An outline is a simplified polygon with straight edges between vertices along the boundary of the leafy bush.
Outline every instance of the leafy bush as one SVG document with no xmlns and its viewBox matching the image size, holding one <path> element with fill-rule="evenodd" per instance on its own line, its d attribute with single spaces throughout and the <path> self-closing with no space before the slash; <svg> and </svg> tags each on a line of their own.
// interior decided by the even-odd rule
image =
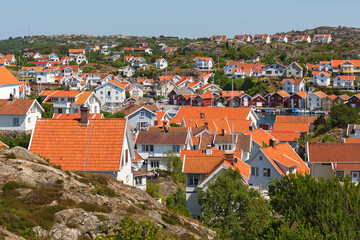
<svg viewBox="0 0 360 240">
<path fill-rule="evenodd" d="M 126 216 L 120 223 L 119 226 L 115 231 L 115 235 L 114 239 L 117 240 L 146 240 L 159 239 L 160 237 L 159 233 L 160 231 L 159 227 L 155 226 L 151 221 L 147 220 L 142 220 L 138 222 L 137 223 L 133 217 Z"/>
<path fill-rule="evenodd" d="M 180 218 L 174 213 L 163 213 L 165 214 L 161 215 L 162 220 L 167 223 L 173 225 L 180 225 L 181 223 Z"/>
<path fill-rule="evenodd" d="M 165 155 L 167 158 L 167 168 L 170 173 L 175 183 L 179 182 L 184 183 L 185 181 L 185 174 L 182 173 L 182 162 L 179 156 L 175 155 L 174 151 L 169 151 L 165 153 Z"/>
<path fill-rule="evenodd" d="M 11 148 L 16 146 L 20 146 L 26 148 L 28 148 L 29 142 L 30 142 L 31 134 L 26 134 L 26 135 L 15 137 L 8 137 L 1 135 L 0 136 L 0 140 Z"/>
<path fill-rule="evenodd" d="M 180 127 L 180 124 L 174 123 L 170 123 L 169 126 L 172 127 Z"/>
<path fill-rule="evenodd" d="M 91 212 L 95 212 L 110 213 L 112 211 L 110 207 L 106 206 L 99 206 L 99 205 L 95 203 L 90 203 L 82 202 L 77 205 L 77 206 L 85 210 L 86 211 Z"/>
<path fill-rule="evenodd" d="M 160 188 L 160 186 L 156 184 L 152 183 L 148 181 L 147 180 L 146 191 L 151 197 L 156 198 L 160 198 L 160 195 L 158 191 Z"/>
</svg>

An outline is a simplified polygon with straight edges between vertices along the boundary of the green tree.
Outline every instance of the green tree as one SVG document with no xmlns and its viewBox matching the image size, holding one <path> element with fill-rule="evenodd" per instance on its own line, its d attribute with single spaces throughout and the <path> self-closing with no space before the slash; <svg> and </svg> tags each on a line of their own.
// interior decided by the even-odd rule
<svg viewBox="0 0 360 240">
<path fill-rule="evenodd" d="M 315 179 L 309 175 L 291 174 L 280 179 L 273 180 L 268 186 L 271 206 L 277 213 L 283 216 L 289 228 L 293 228 L 296 233 L 298 225 L 302 228 L 301 232 L 307 232 L 313 235 L 320 235 L 319 239 L 360 239 L 360 230 L 360 203 L 359 199 L 360 193 L 360 185 L 355 185 L 348 176 L 341 178 L 336 177 L 325 180 L 322 178 Z M 295 222 L 297 227 L 292 226 Z"/>
<path fill-rule="evenodd" d="M 354 108 L 351 108 L 344 104 L 339 104 L 341 105 L 336 105 L 330 108 L 330 117 L 332 125 L 333 127 L 347 124 L 352 124 L 357 123 L 358 119 L 358 110 Z"/>
<path fill-rule="evenodd" d="M 126 97 L 126 99 L 130 98 L 131 96 L 129 91 L 125 91 Z"/>
<path fill-rule="evenodd" d="M 46 111 L 42 112 L 42 118 L 52 118 L 52 117 L 54 113 L 53 108 L 53 104 L 43 103 L 45 104 L 41 104 L 42 108 Z"/>
<path fill-rule="evenodd" d="M 242 181 L 242 178 L 238 170 L 234 170 L 230 169 L 222 171 L 213 182 L 208 185 L 205 191 L 199 191 L 199 200 L 202 210 L 201 221 L 218 232 L 221 239 L 254 239 L 260 236 L 269 223 L 269 215 L 270 213 L 265 199 L 261 197 L 259 192 L 253 189 L 249 189 Z"/>
<path fill-rule="evenodd" d="M 284 63 L 286 63 L 287 55 L 287 53 L 286 52 L 282 52 L 280 56 L 279 57 L 280 60 Z"/>
<path fill-rule="evenodd" d="M 72 61 L 71 62 L 70 60 L 69 65 L 78 65 L 76 61 L 74 60 Z"/>
<path fill-rule="evenodd" d="M 169 170 L 174 181 L 175 182 L 180 182 L 184 183 L 185 181 L 185 176 L 182 172 L 182 162 L 179 156 L 177 156 L 173 150 L 165 153 L 166 161 L 167 159 L 167 166 L 168 172 Z"/>
<path fill-rule="evenodd" d="M 115 231 L 115 240 L 147 240 L 158 239 L 160 238 L 159 231 L 160 233 L 160 228 L 156 226 L 149 220 L 142 220 L 138 222 L 132 217 L 126 216 L 128 217 L 126 217 L 120 221 L 119 226 Z"/>
</svg>

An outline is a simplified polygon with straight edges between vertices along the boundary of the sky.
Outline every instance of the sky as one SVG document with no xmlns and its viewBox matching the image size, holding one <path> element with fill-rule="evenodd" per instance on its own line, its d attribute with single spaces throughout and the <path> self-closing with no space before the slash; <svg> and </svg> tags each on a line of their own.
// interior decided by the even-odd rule
<svg viewBox="0 0 360 240">
<path fill-rule="evenodd" d="M 236 34 L 259 34 L 264 33 L 271 34 L 288 31 L 309 29 L 319 26 L 335 26 L 360 27 L 360 17 L 358 13 L 360 6 L 360 0 L 349 0 L 345 2 L 337 0 L 246 0 L 152 0 L 66 0 L 14 0 L 3 2 L 0 17 L 1 22 L 0 33 L 0 39 L 6 39 L 10 37 L 42 35 L 69 34 L 111 35 L 116 34 L 136 36 L 172 36 L 192 38 L 209 37 L 214 34 L 224 34 L 231 38 Z"/>
</svg>

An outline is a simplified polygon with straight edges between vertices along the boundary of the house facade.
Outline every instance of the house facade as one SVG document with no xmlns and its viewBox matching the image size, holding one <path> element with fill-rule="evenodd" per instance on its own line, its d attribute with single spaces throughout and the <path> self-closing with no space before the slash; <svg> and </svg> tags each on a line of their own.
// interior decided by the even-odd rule
<svg viewBox="0 0 360 240">
<path fill-rule="evenodd" d="M 331 82 L 330 76 L 332 76 L 328 73 L 323 71 L 313 71 L 313 83 L 314 85 L 323 86 L 330 86 Z"/>
<path fill-rule="evenodd" d="M 289 65 L 288 65 L 284 71 L 284 77 L 287 78 L 302 78 L 303 76 L 303 69 L 300 65 L 300 64 L 296 62 L 293 62 Z"/>
<path fill-rule="evenodd" d="M 282 82 L 282 86 L 285 91 L 290 94 L 301 91 L 304 91 L 305 89 L 305 81 L 302 79 L 284 79 Z"/>
<path fill-rule="evenodd" d="M 5 67 L 0 67 L 0 99 L 9 99 L 10 95 L 14 97 L 15 98 L 19 98 L 20 83 L 16 77 Z"/>
<path fill-rule="evenodd" d="M 265 76 L 269 76 L 280 77 L 284 75 L 285 66 L 282 65 L 276 62 L 266 66 L 264 66 L 262 70 L 262 74 Z"/>
<path fill-rule="evenodd" d="M 309 95 L 306 100 L 307 100 L 307 108 L 312 109 L 321 109 L 323 106 L 324 101 L 327 96 L 326 94 L 321 91 L 316 91 L 318 92 L 314 92 Z"/>
<path fill-rule="evenodd" d="M 355 76 L 353 75 L 339 75 L 333 79 L 333 86 L 334 88 L 349 89 L 354 89 Z"/>
<path fill-rule="evenodd" d="M 167 68 L 168 64 L 169 63 L 165 60 L 167 59 L 161 58 L 160 58 L 156 60 L 154 64 L 157 70 L 158 69 L 163 69 Z"/>
<path fill-rule="evenodd" d="M 119 81 L 111 80 L 104 84 L 96 88 L 95 87 L 95 92 L 96 96 L 100 99 L 101 103 L 102 106 L 112 108 L 116 108 L 120 107 L 125 100 L 126 96 L 125 92 L 127 84 L 118 82 Z"/>
<path fill-rule="evenodd" d="M 213 59 L 209 57 L 196 57 L 194 60 L 194 67 L 201 69 L 211 70 L 213 66 Z"/>
</svg>

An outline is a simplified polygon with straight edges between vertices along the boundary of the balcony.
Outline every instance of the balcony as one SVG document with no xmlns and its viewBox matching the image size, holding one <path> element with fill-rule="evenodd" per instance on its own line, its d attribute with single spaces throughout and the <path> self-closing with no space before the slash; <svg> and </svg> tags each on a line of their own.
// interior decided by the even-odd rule
<svg viewBox="0 0 360 240">
<path fill-rule="evenodd" d="M 70 102 L 54 102 L 53 105 L 54 108 L 70 108 Z"/>
</svg>

